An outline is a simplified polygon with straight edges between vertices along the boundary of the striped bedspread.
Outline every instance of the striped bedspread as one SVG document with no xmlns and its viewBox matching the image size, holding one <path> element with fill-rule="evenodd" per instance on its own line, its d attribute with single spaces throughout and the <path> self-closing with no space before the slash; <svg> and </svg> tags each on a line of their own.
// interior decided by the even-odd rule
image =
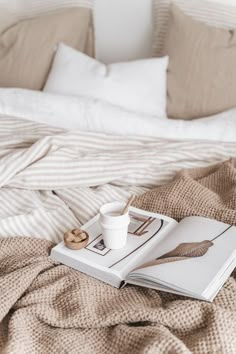
<svg viewBox="0 0 236 354">
<path fill-rule="evenodd" d="M 139 195 L 148 189 L 170 181 L 178 170 L 185 168 L 189 168 L 209 165 L 236 156 L 236 143 L 226 143 L 179 141 L 167 140 L 148 137 L 124 137 L 74 131 L 68 131 L 16 118 L 0 116 L 0 236 L 32 236 L 58 242 L 62 239 L 63 233 L 68 229 L 77 227 L 96 214 L 101 204 L 109 201 L 126 199 L 132 193 Z"/>
</svg>

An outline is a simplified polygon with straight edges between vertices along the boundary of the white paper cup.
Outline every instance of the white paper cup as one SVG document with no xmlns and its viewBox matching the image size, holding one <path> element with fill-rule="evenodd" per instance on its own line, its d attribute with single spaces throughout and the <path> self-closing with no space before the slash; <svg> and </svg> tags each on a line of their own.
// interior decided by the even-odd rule
<svg viewBox="0 0 236 354">
<path fill-rule="evenodd" d="M 124 215 L 120 215 L 122 211 L 125 206 L 125 203 L 117 202 L 105 204 L 100 208 L 100 223 L 103 236 L 104 243 L 107 248 L 112 249 L 118 249 L 124 247 L 127 241 L 128 227 L 130 220 L 128 212 Z"/>
</svg>

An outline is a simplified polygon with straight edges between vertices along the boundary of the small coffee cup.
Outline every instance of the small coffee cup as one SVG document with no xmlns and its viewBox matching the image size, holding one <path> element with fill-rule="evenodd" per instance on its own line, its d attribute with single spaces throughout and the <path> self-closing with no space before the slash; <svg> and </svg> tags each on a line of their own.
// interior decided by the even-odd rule
<svg viewBox="0 0 236 354">
<path fill-rule="evenodd" d="M 112 249 L 119 249 L 124 247 L 127 241 L 128 230 L 128 226 L 130 222 L 128 211 L 123 215 L 120 214 L 125 206 L 125 203 L 117 202 L 111 202 L 113 203 L 104 204 L 100 209 L 100 223 L 103 236 L 104 243 L 107 248 Z"/>
</svg>

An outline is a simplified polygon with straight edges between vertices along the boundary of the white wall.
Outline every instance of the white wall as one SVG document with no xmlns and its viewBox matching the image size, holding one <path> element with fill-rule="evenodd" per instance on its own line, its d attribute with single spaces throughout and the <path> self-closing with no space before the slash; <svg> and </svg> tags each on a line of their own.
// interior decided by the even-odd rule
<svg viewBox="0 0 236 354">
<path fill-rule="evenodd" d="M 96 44 L 96 57 L 103 62 L 107 63 L 130 60 L 135 59 L 149 57 L 151 54 L 152 19 L 152 13 L 151 8 L 152 0 L 95 0 L 95 18 Z"/>
</svg>

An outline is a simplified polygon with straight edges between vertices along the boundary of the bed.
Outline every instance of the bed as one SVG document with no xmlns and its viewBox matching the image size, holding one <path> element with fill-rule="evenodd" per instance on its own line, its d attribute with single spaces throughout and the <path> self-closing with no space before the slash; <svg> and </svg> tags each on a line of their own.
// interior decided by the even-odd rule
<svg viewBox="0 0 236 354">
<path fill-rule="evenodd" d="M 95 59 L 86 55 L 94 56 L 91 44 L 93 27 L 91 23 L 91 2 L 71 0 L 70 7 L 81 6 L 87 10 L 82 15 L 88 19 L 79 25 L 86 27 L 86 36 L 80 38 L 80 44 L 74 36 L 68 44 L 73 50 L 63 47 L 52 67 L 45 64 L 44 69 L 39 60 L 41 76 L 32 80 L 27 73 L 16 76 L 18 84 L 4 84 L 0 82 L 0 267 L 0 353 L 128 353 L 131 349 L 133 353 L 232 353 L 236 352 L 235 291 L 235 281 L 233 273 L 212 304 L 139 287 L 129 286 L 123 289 L 117 289 L 53 261 L 49 256 L 51 247 L 62 240 L 64 232 L 81 226 L 98 212 L 102 204 L 116 200 L 127 200 L 131 194 L 136 195 L 136 205 L 146 208 L 149 194 L 155 192 L 158 199 L 160 189 L 181 182 L 184 186 L 187 170 L 195 171 L 195 183 L 211 189 L 207 178 L 220 178 L 225 194 L 221 196 L 222 188 L 218 187 L 212 190 L 215 199 L 221 206 L 214 217 L 226 222 L 223 211 L 226 206 L 232 211 L 232 223 L 236 224 L 233 213 L 236 207 L 236 170 L 234 158 L 236 154 L 236 105 L 232 104 L 233 97 L 219 103 L 220 107 L 228 104 L 227 109 L 214 110 L 208 101 L 202 104 L 199 119 L 195 119 L 196 110 L 190 111 L 191 105 L 181 106 L 171 120 L 162 113 L 167 105 L 164 73 L 169 61 L 158 59 L 143 59 L 142 65 L 152 65 L 159 74 L 157 83 L 153 80 L 150 90 L 158 90 L 158 105 L 154 95 L 149 94 L 146 104 L 131 106 L 132 94 L 129 101 L 126 94 L 120 102 L 115 101 L 119 86 L 109 85 L 110 96 L 103 90 L 98 98 L 89 86 L 83 91 L 90 78 L 95 86 L 101 84 L 101 78 L 95 76 L 104 70 L 111 81 L 119 75 L 120 82 L 131 90 L 136 86 L 136 95 L 144 95 L 142 89 L 147 83 L 145 77 L 136 80 L 140 71 L 139 63 L 116 64 L 105 67 Z M 63 73 L 61 66 L 68 54 L 71 62 L 93 69 L 81 75 L 82 86 L 76 83 L 71 87 L 72 79 L 65 81 L 74 71 Z M 32 5 L 32 12 L 20 13 L 9 7 L 11 15 L 5 28 L 17 22 L 17 26 L 37 15 Z M 66 3 L 58 1 L 57 7 L 41 9 L 40 18 L 47 12 L 47 16 L 58 16 L 56 9 Z M 179 219 L 175 208 L 171 212 L 167 203 L 161 211 Z M 188 16 L 190 11 L 186 1 L 177 1 L 185 10 L 184 16 Z M 161 7 L 157 12 L 166 11 L 168 1 L 160 1 Z M 74 21 L 78 20 L 74 11 L 69 11 L 65 16 L 73 16 Z M 133 80 L 127 80 L 127 71 L 132 69 Z M 230 27 L 235 20 L 230 7 Z M 164 49 L 160 46 L 153 49 L 156 55 Z M 226 6 L 217 4 L 216 19 L 219 15 L 218 8 Z M 183 20 L 182 14 L 175 10 L 179 20 Z M 59 18 L 68 24 L 68 17 Z M 87 55 L 76 53 L 74 47 Z M 200 201 L 200 195 L 196 194 L 195 199 Z M 182 113 L 186 109 L 181 120 L 178 115 Z M 168 59 L 173 68 L 175 62 Z M 27 32 L 27 27 L 19 30 Z M 4 64 L 0 57 L 0 67 Z"/>
</svg>

